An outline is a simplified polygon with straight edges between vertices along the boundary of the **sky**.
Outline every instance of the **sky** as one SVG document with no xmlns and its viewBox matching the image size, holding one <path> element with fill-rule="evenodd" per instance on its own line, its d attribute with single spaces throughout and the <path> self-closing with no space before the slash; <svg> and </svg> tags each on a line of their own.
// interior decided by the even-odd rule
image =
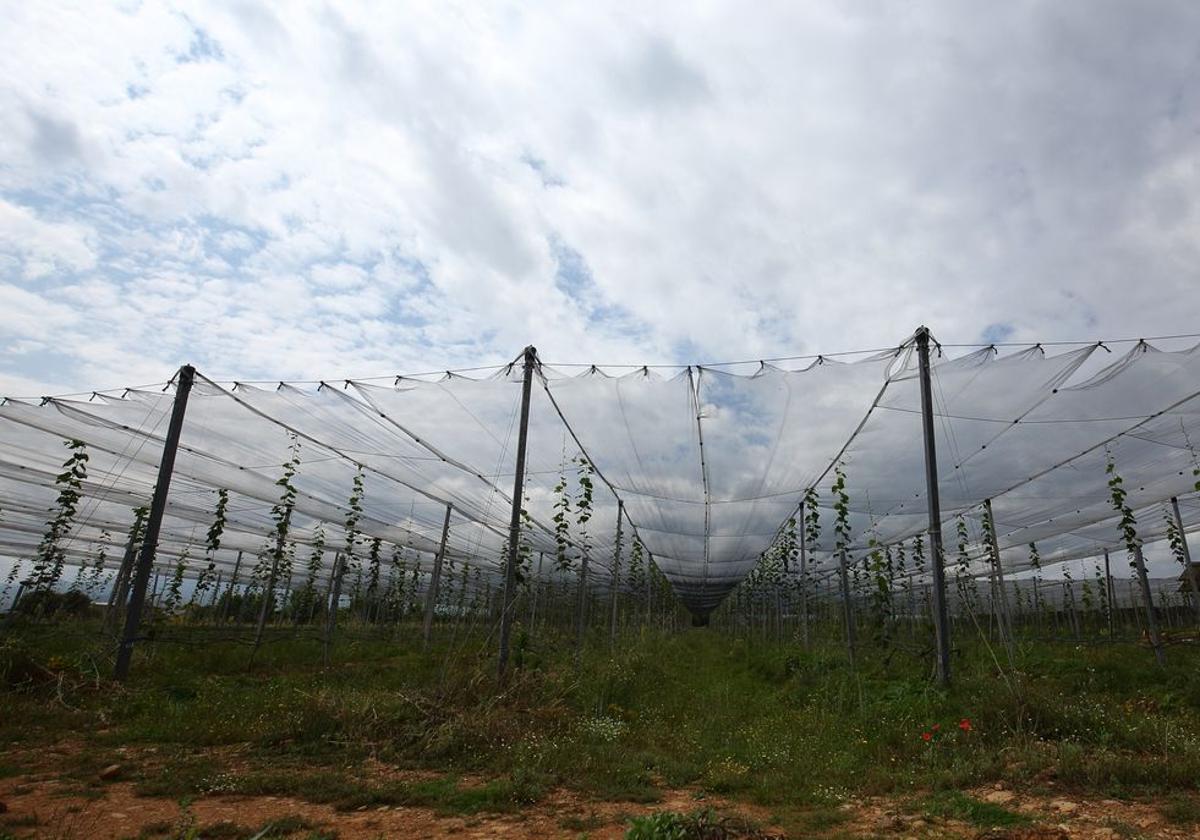
<svg viewBox="0 0 1200 840">
<path fill-rule="evenodd" d="M 8 3 L 0 15 L 0 395 L 20 397 L 162 382 L 184 361 L 222 379 L 334 379 L 505 363 L 532 342 L 546 361 L 612 364 L 753 359 L 896 345 L 924 322 L 942 342 L 1039 341 L 1195 333 L 1200 312 L 1200 5 L 1193 2 L 834 3 L 292 3 L 213 1 L 198 3 Z"/>
</svg>

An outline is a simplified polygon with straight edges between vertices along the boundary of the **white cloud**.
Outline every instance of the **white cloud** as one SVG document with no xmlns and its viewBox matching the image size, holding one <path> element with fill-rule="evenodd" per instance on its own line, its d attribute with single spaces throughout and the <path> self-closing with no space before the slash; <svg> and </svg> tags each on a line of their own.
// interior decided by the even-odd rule
<svg viewBox="0 0 1200 840">
<path fill-rule="evenodd" d="M 0 25 L 0 275 L 10 306 L 0 339 L 22 349 L 0 362 L 0 390 L 26 390 L 33 383 L 83 389 L 165 377 L 184 359 L 224 376 L 318 378 L 504 361 L 532 340 L 549 360 L 620 362 L 745 358 L 885 345 L 924 321 L 945 340 L 976 341 L 991 324 L 1011 325 L 1013 341 L 1194 331 L 1195 318 L 1196 196 L 1200 86 L 1192 40 L 1200 10 L 1188 3 L 1160 4 L 1152 12 L 1123 4 L 845 6 L 835 3 L 725 8 L 667 4 L 619 10 L 596 4 L 477 6 L 414 2 L 390 6 L 180 3 L 123 9 L 27 4 L 5 10 Z M 577 253 L 591 274 L 585 295 L 556 284 L 555 242 Z"/>
</svg>

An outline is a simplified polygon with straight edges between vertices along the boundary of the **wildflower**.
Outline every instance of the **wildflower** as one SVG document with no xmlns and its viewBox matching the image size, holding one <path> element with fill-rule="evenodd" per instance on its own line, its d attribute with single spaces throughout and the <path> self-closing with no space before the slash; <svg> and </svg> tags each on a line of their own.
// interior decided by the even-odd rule
<svg viewBox="0 0 1200 840">
<path fill-rule="evenodd" d="M 931 741 L 933 736 L 931 732 L 926 731 L 922 733 L 921 737 L 923 741 L 927 742 Z"/>
<path fill-rule="evenodd" d="M 932 731 L 935 732 L 940 731 L 941 726 L 940 723 L 935 723 L 932 727 Z"/>
<path fill-rule="evenodd" d="M 960 729 L 964 732 L 970 732 L 973 728 L 971 722 L 968 718 L 963 718 L 958 725 Z"/>
</svg>

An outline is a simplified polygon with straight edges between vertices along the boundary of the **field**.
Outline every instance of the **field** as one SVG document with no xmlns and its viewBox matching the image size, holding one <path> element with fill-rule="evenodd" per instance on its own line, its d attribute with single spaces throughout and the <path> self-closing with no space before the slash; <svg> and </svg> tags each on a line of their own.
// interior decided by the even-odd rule
<svg viewBox="0 0 1200 840">
<path fill-rule="evenodd" d="M 832 625 L 806 649 L 789 634 L 713 628 L 668 632 L 630 628 L 613 647 L 598 633 L 576 662 L 571 641 L 547 629 L 538 640 L 519 633 L 512 676 L 498 685 L 491 633 L 442 630 L 423 651 L 417 623 L 348 626 L 323 666 L 320 641 L 302 629 L 271 627 L 252 665 L 247 633 L 215 626 L 166 626 L 139 651 L 129 683 L 111 683 L 101 629 L 87 620 L 15 623 L 0 642 L 4 713 L 0 718 L 0 837 L 296 838 L 439 836 L 698 838 L 739 837 L 1195 837 L 1200 829 L 1200 650 L 1183 640 L 1169 646 L 1165 669 L 1139 644 L 1020 640 L 1011 660 L 983 636 L 957 639 L 952 688 L 940 691 L 931 677 L 931 652 L 912 645 L 867 646 L 851 671 Z"/>
</svg>

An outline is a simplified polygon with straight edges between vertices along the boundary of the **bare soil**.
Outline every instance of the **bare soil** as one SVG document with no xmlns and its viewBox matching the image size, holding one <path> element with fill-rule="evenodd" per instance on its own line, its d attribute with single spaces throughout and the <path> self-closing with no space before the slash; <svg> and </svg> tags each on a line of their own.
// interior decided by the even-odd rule
<svg viewBox="0 0 1200 840">
<path fill-rule="evenodd" d="M 378 806 L 347 812 L 293 798 L 269 796 L 208 795 L 186 802 L 137 795 L 122 773 L 107 781 L 99 774 L 84 783 L 77 774 L 58 774 L 60 762 L 78 753 L 79 744 L 66 742 L 41 752 L 2 755 L 4 761 L 25 771 L 0 781 L 0 837 L 82 839 L 187 837 L 188 828 L 200 828 L 199 837 L 245 837 L 269 822 L 287 820 L 304 826 L 291 836 L 303 839 L 319 831 L 347 840 L 386 838 L 562 838 L 612 840 L 624 837 L 630 817 L 666 810 L 687 813 L 706 808 L 756 827 L 752 837 L 927 838 L 973 838 L 987 840 L 1032 840 L 1200 837 L 1200 827 L 1172 824 L 1155 801 L 1123 801 L 1038 793 L 993 786 L 963 791 L 975 798 L 1030 818 L 1029 827 L 984 830 L 961 821 L 924 816 L 910 805 L 914 797 L 856 799 L 824 811 L 806 825 L 805 809 L 772 809 L 703 794 L 693 789 L 662 790 L 662 801 L 652 804 L 596 801 L 559 788 L 518 813 L 451 816 L 420 807 Z M 411 779 L 425 775 L 380 765 L 373 770 L 382 776 Z"/>
</svg>

